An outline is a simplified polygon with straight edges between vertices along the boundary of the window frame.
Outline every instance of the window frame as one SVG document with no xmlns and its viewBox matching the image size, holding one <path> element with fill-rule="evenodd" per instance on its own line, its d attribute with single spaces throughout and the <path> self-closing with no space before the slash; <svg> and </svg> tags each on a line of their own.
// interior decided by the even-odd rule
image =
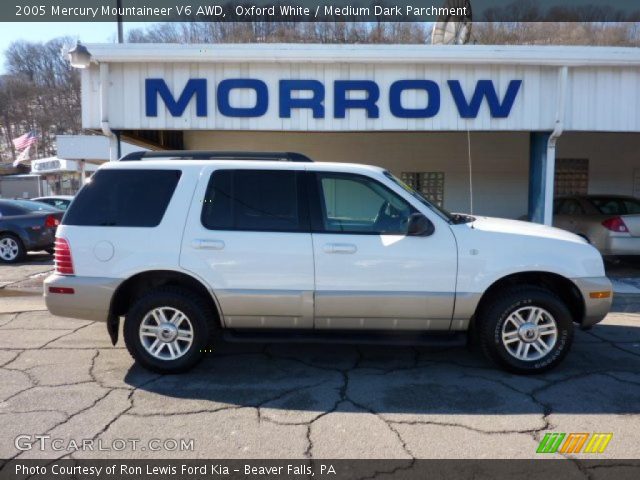
<svg viewBox="0 0 640 480">
<path fill-rule="evenodd" d="M 290 233 L 304 233 L 309 234 L 311 230 L 309 217 L 308 202 L 305 191 L 303 187 L 304 181 L 304 171 L 297 170 L 258 168 L 244 169 L 246 168 L 217 168 L 211 172 L 209 177 L 202 201 L 202 205 L 199 216 L 201 226 L 208 231 L 216 232 L 251 232 Z M 218 173 L 223 172 L 234 172 L 281 172 L 292 173 L 295 177 L 297 202 L 298 229 L 280 229 L 264 228 L 260 229 L 250 228 L 228 228 L 220 229 L 212 228 L 206 225 L 204 220 L 205 214 L 205 200 L 214 180 L 214 176 Z M 232 183 L 236 179 L 232 178 Z"/>
<path fill-rule="evenodd" d="M 407 233 L 374 232 L 354 231 L 330 231 L 325 229 L 324 219 L 326 216 L 326 206 L 324 196 L 322 192 L 321 184 L 322 176 L 329 176 L 349 178 L 358 178 L 375 183 L 392 195 L 398 198 L 410 207 L 410 215 L 416 213 L 422 213 L 408 200 L 374 177 L 358 173 L 327 171 L 309 171 L 307 178 L 307 189 L 309 201 L 309 209 L 312 233 L 347 235 L 361 235 L 378 236 L 382 235 L 403 236 L 408 236 Z"/>
</svg>

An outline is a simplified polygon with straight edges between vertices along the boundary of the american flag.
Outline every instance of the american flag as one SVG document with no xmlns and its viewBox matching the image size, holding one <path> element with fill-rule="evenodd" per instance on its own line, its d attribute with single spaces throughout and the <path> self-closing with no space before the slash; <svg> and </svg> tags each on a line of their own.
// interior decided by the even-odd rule
<svg viewBox="0 0 640 480">
<path fill-rule="evenodd" d="M 25 162 L 29 160 L 30 158 L 30 153 L 31 145 L 29 145 L 16 159 L 13 163 L 13 166 L 16 167 L 20 164 Z"/>
<path fill-rule="evenodd" d="M 31 131 L 13 140 L 12 142 L 16 150 L 22 150 L 29 147 L 37 142 L 37 137 L 35 131 Z"/>
</svg>

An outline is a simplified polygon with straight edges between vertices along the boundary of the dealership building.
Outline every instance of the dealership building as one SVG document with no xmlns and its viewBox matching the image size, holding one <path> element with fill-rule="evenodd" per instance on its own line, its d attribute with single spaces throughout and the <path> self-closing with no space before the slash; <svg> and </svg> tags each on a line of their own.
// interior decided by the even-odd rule
<svg viewBox="0 0 640 480">
<path fill-rule="evenodd" d="M 90 55 L 82 75 L 82 127 L 101 131 L 111 139 L 112 160 L 118 157 L 117 139 L 126 139 L 155 148 L 209 150 L 296 151 L 319 161 L 367 163 L 386 168 L 450 211 L 516 218 L 526 216 L 542 223 L 551 221 L 553 196 L 576 193 L 640 195 L 640 50 L 631 48 L 534 46 L 339 45 L 267 44 L 207 45 L 95 44 L 86 46 Z"/>
</svg>

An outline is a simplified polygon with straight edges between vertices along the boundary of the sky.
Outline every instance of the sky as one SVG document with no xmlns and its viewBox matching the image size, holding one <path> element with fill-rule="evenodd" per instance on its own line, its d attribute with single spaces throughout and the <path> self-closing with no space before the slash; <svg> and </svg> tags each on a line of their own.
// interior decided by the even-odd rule
<svg viewBox="0 0 640 480">
<path fill-rule="evenodd" d="M 0 22 L 0 54 L 2 54 L 13 41 L 20 40 L 39 42 L 45 42 L 53 38 L 63 36 L 71 36 L 85 43 L 101 43 L 116 42 L 117 26 L 115 22 L 35 22 L 31 23 L 25 22 Z M 125 37 L 127 30 L 148 26 L 150 22 L 126 22 L 124 25 Z M 5 73 L 4 58 L 0 55 L 0 74 Z"/>
</svg>

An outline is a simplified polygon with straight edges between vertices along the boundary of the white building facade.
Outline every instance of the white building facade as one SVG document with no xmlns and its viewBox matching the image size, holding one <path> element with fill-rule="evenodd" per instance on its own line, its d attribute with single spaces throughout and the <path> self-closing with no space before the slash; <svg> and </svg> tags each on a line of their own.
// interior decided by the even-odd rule
<svg viewBox="0 0 640 480">
<path fill-rule="evenodd" d="M 553 194 L 579 193 L 640 194 L 640 54 L 639 49 L 587 47 L 539 47 L 372 45 L 163 45 L 131 44 L 127 45 L 87 45 L 92 61 L 82 76 L 83 127 L 99 130 L 110 136 L 134 131 L 181 132 L 184 149 L 276 151 L 297 151 L 320 161 L 356 162 L 384 166 L 449 210 L 516 218 L 526 215 L 537 221 L 550 221 Z"/>
</svg>

